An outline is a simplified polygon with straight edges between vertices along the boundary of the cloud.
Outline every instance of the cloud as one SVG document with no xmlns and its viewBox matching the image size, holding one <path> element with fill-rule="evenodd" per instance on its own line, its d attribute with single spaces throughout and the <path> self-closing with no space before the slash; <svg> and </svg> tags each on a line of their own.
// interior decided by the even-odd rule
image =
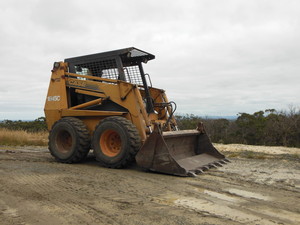
<svg viewBox="0 0 300 225">
<path fill-rule="evenodd" d="M 150 73 L 153 84 L 166 90 L 170 100 L 177 102 L 179 113 L 192 113 L 202 115 L 234 115 L 239 112 L 252 112 L 268 108 L 281 109 L 292 103 L 297 106 L 300 104 L 299 76 L 300 68 L 300 30 L 299 1 L 264 0 L 244 1 L 233 0 L 225 1 L 218 0 L 188 1 L 174 0 L 161 1 L 155 0 L 146 2 L 137 0 L 121 1 L 116 0 L 106 1 L 87 0 L 83 1 L 33 0 L 23 1 L 13 0 L 0 2 L 0 72 L 1 76 L 0 91 L 0 119 L 33 119 L 43 115 L 43 107 L 50 77 L 50 71 L 54 61 L 58 61 L 70 57 L 134 46 L 156 55 L 156 60 L 149 62 L 145 67 L 146 72 Z"/>
</svg>

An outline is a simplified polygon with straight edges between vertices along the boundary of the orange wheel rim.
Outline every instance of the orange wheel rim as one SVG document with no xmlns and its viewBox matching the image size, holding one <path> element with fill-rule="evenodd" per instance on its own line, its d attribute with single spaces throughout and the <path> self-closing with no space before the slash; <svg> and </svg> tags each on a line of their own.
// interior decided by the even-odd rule
<svg viewBox="0 0 300 225">
<path fill-rule="evenodd" d="M 100 146 L 102 151 L 106 156 L 113 157 L 119 154 L 121 150 L 121 140 L 120 136 L 116 131 L 112 130 L 107 130 L 101 135 L 100 140 Z"/>
</svg>

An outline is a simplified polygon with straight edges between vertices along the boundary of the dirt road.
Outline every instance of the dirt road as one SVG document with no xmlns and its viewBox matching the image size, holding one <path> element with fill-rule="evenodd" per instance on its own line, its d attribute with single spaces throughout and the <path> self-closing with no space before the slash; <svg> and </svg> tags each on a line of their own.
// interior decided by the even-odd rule
<svg viewBox="0 0 300 225">
<path fill-rule="evenodd" d="M 299 158 L 273 159 L 275 158 L 259 159 L 231 158 L 232 163 L 220 168 L 211 170 L 194 178 L 186 178 L 145 172 L 134 166 L 128 169 L 116 170 L 99 167 L 92 155 L 84 163 L 71 165 L 56 163 L 45 148 L 28 147 L 24 148 L 18 147 L 14 148 L 2 146 L 0 150 L 0 224 L 6 225 L 27 224 L 160 224 L 300 224 L 300 167 Z"/>
</svg>

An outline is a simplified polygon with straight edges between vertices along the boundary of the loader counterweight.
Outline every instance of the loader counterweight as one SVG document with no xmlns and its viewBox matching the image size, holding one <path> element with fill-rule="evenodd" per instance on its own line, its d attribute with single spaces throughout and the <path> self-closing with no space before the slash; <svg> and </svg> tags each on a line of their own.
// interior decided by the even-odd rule
<svg viewBox="0 0 300 225">
<path fill-rule="evenodd" d="M 54 63 L 44 110 L 49 131 L 49 149 L 51 153 L 58 161 L 70 163 L 82 161 L 92 147 L 97 160 L 103 166 L 113 168 L 119 168 L 127 166 L 135 160 L 140 167 L 159 172 L 183 176 L 193 175 L 213 166 L 220 165 L 225 157 L 214 148 L 202 126 L 194 130 L 178 131 L 175 117 L 176 103 L 168 101 L 164 90 L 152 87 L 150 76 L 145 74 L 142 64 L 154 59 L 154 55 L 132 47 L 124 49 L 65 59 L 64 62 L 58 62 Z"/>
</svg>

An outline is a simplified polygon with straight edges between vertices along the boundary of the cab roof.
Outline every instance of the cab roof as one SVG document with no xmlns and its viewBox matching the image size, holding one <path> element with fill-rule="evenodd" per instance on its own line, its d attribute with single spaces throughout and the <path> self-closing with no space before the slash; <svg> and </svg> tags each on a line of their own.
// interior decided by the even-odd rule
<svg viewBox="0 0 300 225">
<path fill-rule="evenodd" d="M 155 56 L 154 55 L 134 47 L 131 47 L 127 48 L 111 51 L 93 54 L 75 57 L 65 59 L 64 61 L 70 63 L 74 64 L 81 63 L 86 63 L 94 61 L 102 60 L 119 57 L 121 58 L 122 62 L 132 62 L 130 63 L 138 62 L 142 62 L 146 63 L 146 62 L 155 58 Z"/>
</svg>

